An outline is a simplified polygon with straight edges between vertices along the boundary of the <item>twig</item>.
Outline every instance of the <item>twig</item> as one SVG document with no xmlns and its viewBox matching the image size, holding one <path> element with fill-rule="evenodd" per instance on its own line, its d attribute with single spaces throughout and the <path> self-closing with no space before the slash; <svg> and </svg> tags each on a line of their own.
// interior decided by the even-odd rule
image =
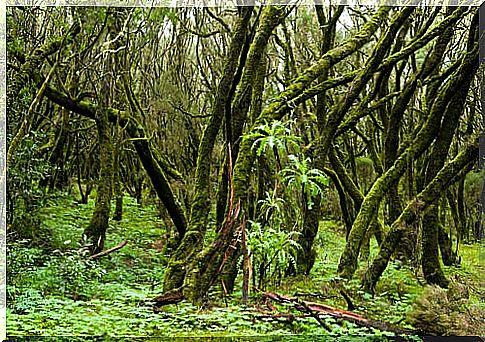
<svg viewBox="0 0 485 342">
<path fill-rule="evenodd" d="M 315 318 L 320 325 L 328 331 L 330 332 L 332 331 L 332 327 L 321 319 L 318 314 L 309 307 L 305 302 L 306 301 L 298 300 L 297 298 L 296 303 L 300 306 L 309 314 L 314 318 Z"/>
<path fill-rule="evenodd" d="M 115 251 L 120 249 L 125 246 L 128 242 L 127 239 L 116 246 L 109 249 L 96 254 L 90 256 L 88 259 L 91 260 L 97 259 L 101 257 L 105 256 Z"/>
</svg>

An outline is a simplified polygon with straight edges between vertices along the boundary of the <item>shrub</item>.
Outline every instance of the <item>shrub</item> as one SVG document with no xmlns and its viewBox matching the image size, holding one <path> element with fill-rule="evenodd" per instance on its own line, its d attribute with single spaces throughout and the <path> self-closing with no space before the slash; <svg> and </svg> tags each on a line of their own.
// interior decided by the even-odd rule
<svg viewBox="0 0 485 342">
<path fill-rule="evenodd" d="M 468 297 L 468 290 L 465 285 L 455 281 L 451 281 L 448 291 L 437 286 L 427 286 L 420 297 L 418 297 L 407 315 L 408 322 L 425 334 L 434 335 L 483 335 L 485 332 L 485 315 L 484 310 L 470 304 Z"/>
</svg>

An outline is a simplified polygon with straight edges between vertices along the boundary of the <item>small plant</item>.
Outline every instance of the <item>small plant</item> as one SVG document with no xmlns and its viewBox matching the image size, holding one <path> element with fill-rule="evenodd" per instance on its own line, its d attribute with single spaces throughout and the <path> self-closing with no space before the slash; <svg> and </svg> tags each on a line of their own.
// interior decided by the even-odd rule
<svg viewBox="0 0 485 342">
<path fill-rule="evenodd" d="M 300 143 L 302 139 L 292 134 L 289 128 L 289 123 L 283 123 L 280 121 L 275 121 L 270 124 L 268 123 L 258 126 L 254 132 L 249 134 L 248 137 L 255 140 L 252 146 L 253 150 L 256 149 L 256 153 L 259 157 L 269 149 L 275 148 L 279 151 L 285 151 L 288 146 L 289 145 L 298 152 Z"/>
<path fill-rule="evenodd" d="M 52 257 L 47 261 L 45 270 L 47 278 L 55 282 L 48 285 L 48 290 L 54 292 L 58 292 L 74 299 L 84 297 L 88 294 L 90 287 L 90 283 L 99 281 L 107 272 L 95 262 L 86 258 L 84 250 L 77 250 L 62 252 L 56 249 L 55 253 L 58 255 Z"/>
<path fill-rule="evenodd" d="M 322 195 L 323 191 L 322 186 L 327 186 L 329 182 L 328 178 L 318 169 L 314 168 L 310 168 L 311 161 L 309 157 L 301 160 L 295 155 L 288 155 L 289 162 L 289 166 L 283 169 L 280 173 L 283 177 L 284 182 L 287 184 L 288 188 L 292 188 L 300 192 L 301 197 L 308 209 L 312 208 L 314 204 L 313 200 L 318 195 Z"/>
<path fill-rule="evenodd" d="M 263 199 L 258 201 L 258 204 L 261 204 L 259 209 L 261 213 L 260 216 L 267 222 L 272 226 L 281 225 L 282 221 L 283 207 L 285 203 L 284 199 L 276 196 L 276 191 L 273 191 L 271 195 L 267 190 L 265 193 L 266 197 Z"/>
<path fill-rule="evenodd" d="M 264 228 L 261 223 L 250 221 L 251 228 L 248 234 L 248 247 L 253 266 L 258 276 L 258 285 L 261 289 L 265 289 L 268 277 L 280 281 L 285 271 L 289 265 L 296 267 L 296 260 L 297 250 L 302 247 L 296 242 L 295 237 L 300 233 L 296 232 L 287 232 L 275 227 L 268 227 Z"/>
</svg>

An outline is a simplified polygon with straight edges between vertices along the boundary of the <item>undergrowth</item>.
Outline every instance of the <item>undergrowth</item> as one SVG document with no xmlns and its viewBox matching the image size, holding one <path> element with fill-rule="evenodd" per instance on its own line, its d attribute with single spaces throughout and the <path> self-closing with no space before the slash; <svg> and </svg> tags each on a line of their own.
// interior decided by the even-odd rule
<svg viewBox="0 0 485 342">
<path fill-rule="evenodd" d="M 91 199 L 86 205 L 78 204 L 72 197 L 62 196 L 51 200 L 41 212 L 42 223 L 52 231 L 51 249 L 34 248 L 27 239 L 8 245 L 7 334 L 12 337 L 29 335 L 65 337 L 68 341 L 77 336 L 86 341 L 91 336 L 133 339 L 140 336 L 193 338 L 206 336 L 226 337 L 230 340 L 276 340 L 280 338 L 297 341 L 312 340 L 346 340 L 381 339 L 390 334 L 373 329 L 358 327 L 350 322 L 338 322 L 329 317 L 323 319 L 332 331 L 326 330 L 310 317 L 298 318 L 299 314 L 290 307 L 278 306 L 280 312 L 295 315 L 293 321 L 261 319 L 261 309 L 267 309 L 261 299 L 261 294 L 252 292 L 250 306 L 241 306 L 241 290 L 237 289 L 231 297 L 223 298 L 221 289 L 215 287 L 212 294 L 213 306 L 202 310 L 185 302 L 164 307 L 158 314 L 153 312 L 150 299 L 159 294 L 168 257 L 165 253 L 166 233 L 154 206 L 139 207 L 133 198 L 124 197 L 124 218 L 119 222 L 111 220 L 107 233 L 106 248 L 110 248 L 127 239 L 128 244 L 121 249 L 96 261 L 89 261 L 80 250 L 80 237 L 89 220 L 94 204 Z M 345 245 L 344 233 L 339 225 L 332 221 L 322 221 L 315 244 L 318 257 L 310 276 L 287 278 L 276 287 L 270 285 L 268 290 L 345 309 L 348 304 L 341 294 L 342 290 L 350 296 L 355 311 L 367 317 L 412 329 L 405 318 L 423 291 L 424 281 L 418 272 L 396 263 L 391 263 L 378 284 L 375 295 L 362 292 L 358 278 L 347 283 L 335 276 L 339 257 Z M 448 276 L 466 283 L 470 291 L 470 302 L 483 312 L 484 306 L 480 275 L 484 270 L 480 258 L 479 245 L 463 245 L 461 249 L 462 267 L 445 267 Z M 377 248 L 375 241 L 371 241 L 370 260 L 375 255 Z M 361 260 L 358 275 L 364 271 L 369 261 Z"/>
</svg>

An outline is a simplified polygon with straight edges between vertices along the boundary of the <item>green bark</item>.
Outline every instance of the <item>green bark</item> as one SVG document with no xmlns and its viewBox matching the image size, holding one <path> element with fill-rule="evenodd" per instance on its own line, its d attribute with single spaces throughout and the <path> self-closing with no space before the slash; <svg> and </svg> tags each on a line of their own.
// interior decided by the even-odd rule
<svg viewBox="0 0 485 342">
<path fill-rule="evenodd" d="M 215 282 L 226 260 L 229 260 L 234 253 L 234 249 L 230 247 L 233 242 L 235 230 L 241 226 L 235 222 L 236 218 L 231 216 L 230 220 L 225 222 L 213 244 L 197 256 L 193 269 L 187 275 L 184 285 L 184 295 L 195 304 L 200 304 L 207 294 L 208 291 Z M 286 14 L 286 7 L 276 6 L 270 6 L 264 8 L 261 16 L 260 23 L 253 42 L 250 47 L 246 64 L 241 81 L 242 88 L 240 87 L 234 101 L 236 102 L 245 92 L 256 72 L 263 52 L 274 29 L 284 18 Z M 234 205 L 239 205 L 240 201 L 236 201 Z M 229 215 L 234 215 L 234 213 L 229 213 Z M 240 38 L 240 42 L 244 41 Z"/>
<path fill-rule="evenodd" d="M 473 77 L 478 67 L 478 48 L 474 41 L 469 41 L 468 49 L 474 58 L 468 61 L 465 69 L 467 73 L 466 78 L 463 79 L 455 94 L 450 98 L 450 102 L 445 112 L 438 136 L 434 144 L 426 170 L 425 179 L 427 182 L 435 176 L 444 164 L 449 151 L 449 147 L 452 141 L 465 105 L 466 99 L 471 83 Z M 443 287 L 447 287 L 448 283 L 441 269 L 438 252 L 439 246 L 439 232 L 438 205 L 436 204 L 424 215 L 423 222 L 423 250 L 427 252 L 422 259 L 422 265 L 424 276 L 429 284 L 436 284 Z M 447 255 L 445 247 L 445 259 L 447 263 L 452 263 L 451 255 Z M 473 28 L 469 35 L 474 36 Z"/>
<path fill-rule="evenodd" d="M 469 145 L 453 160 L 441 169 L 431 182 L 407 205 L 397 220 L 393 222 L 389 232 L 386 236 L 380 247 L 379 254 L 374 260 L 371 266 L 365 273 L 362 282 L 364 289 L 369 292 L 373 292 L 375 285 L 386 268 L 390 258 L 395 251 L 401 239 L 403 233 L 429 206 L 441 196 L 442 192 L 446 190 L 453 182 L 459 179 L 458 174 L 468 172 L 468 168 L 473 162 L 478 152 L 478 141 L 473 144 Z"/>
<path fill-rule="evenodd" d="M 113 153 L 109 125 L 108 116 L 106 111 L 100 110 L 97 114 L 99 115 L 96 121 L 98 130 L 99 148 L 100 172 L 97 190 L 95 208 L 89 224 L 83 234 L 92 254 L 100 253 L 104 247 L 105 238 L 108 225 L 111 206 L 112 188 L 113 164 Z"/>
<path fill-rule="evenodd" d="M 209 184 L 210 182 L 210 165 L 212 153 L 218 132 L 219 132 L 231 92 L 231 88 L 238 66 L 238 61 L 243 45 L 247 30 L 248 23 L 250 16 L 250 12 L 242 16 L 238 23 L 234 33 L 229 51 L 226 58 L 223 76 L 219 84 L 211 118 L 208 125 L 204 131 L 200 144 L 198 152 L 196 173 L 195 178 L 195 194 L 191 209 L 189 230 L 180 245 L 172 256 L 168 264 L 165 275 L 163 290 L 166 292 L 182 286 L 187 271 L 186 266 L 192 262 L 203 245 L 203 240 L 207 226 L 207 218 L 210 208 Z"/>
<path fill-rule="evenodd" d="M 322 133 L 322 153 L 325 155 L 328 150 L 337 130 L 345 115 L 351 107 L 354 102 L 358 97 L 380 65 L 383 59 L 389 51 L 395 39 L 397 33 L 403 24 L 416 8 L 413 7 L 406 7 L 394 15 L 388 28 L 379 40 L 372 52 L 371 56 L 366 63 L 365 67 L 362 69 L 353 81 L 349 91 L 346 95 L 343 101 L 331 114 Z"/>
<path fill-rule="evenodd" d="M 408 163 L 420 156 L 430 145 L 437 134 L 443 114 L 454 95 L 468 78 L 473 69 L 473 65 L 476 59 L 476 55 L 477 49 L 467 54 L 462 64 L 458 70 L 442 88 L 433 104 L 427 119 L 410 145 L 396 160 L 391 168 L 376 180 L 363 202 L 360 210 L 354 223 L 345 248 L 340 260 L 338 268 L 339 275 L 345 278 L 351 278 L 357 267 L 357 261 L 361 242 L 367 230 L 372 217 L 379 205 L 387 190 L 398 181 L 404 173 L 407 167 Z"/>
<path fill-rule="evenodd" d="M 439 247 L 441 254 L 442 261 L 445 266 L 449 266 L 453 265 L 457 263 L 457 255 L 453 252 L 451 236 L 448 236 L 448 234 L 445 230 L 444 224 L 438 224 L 438 239 Z"/>
</svg>

